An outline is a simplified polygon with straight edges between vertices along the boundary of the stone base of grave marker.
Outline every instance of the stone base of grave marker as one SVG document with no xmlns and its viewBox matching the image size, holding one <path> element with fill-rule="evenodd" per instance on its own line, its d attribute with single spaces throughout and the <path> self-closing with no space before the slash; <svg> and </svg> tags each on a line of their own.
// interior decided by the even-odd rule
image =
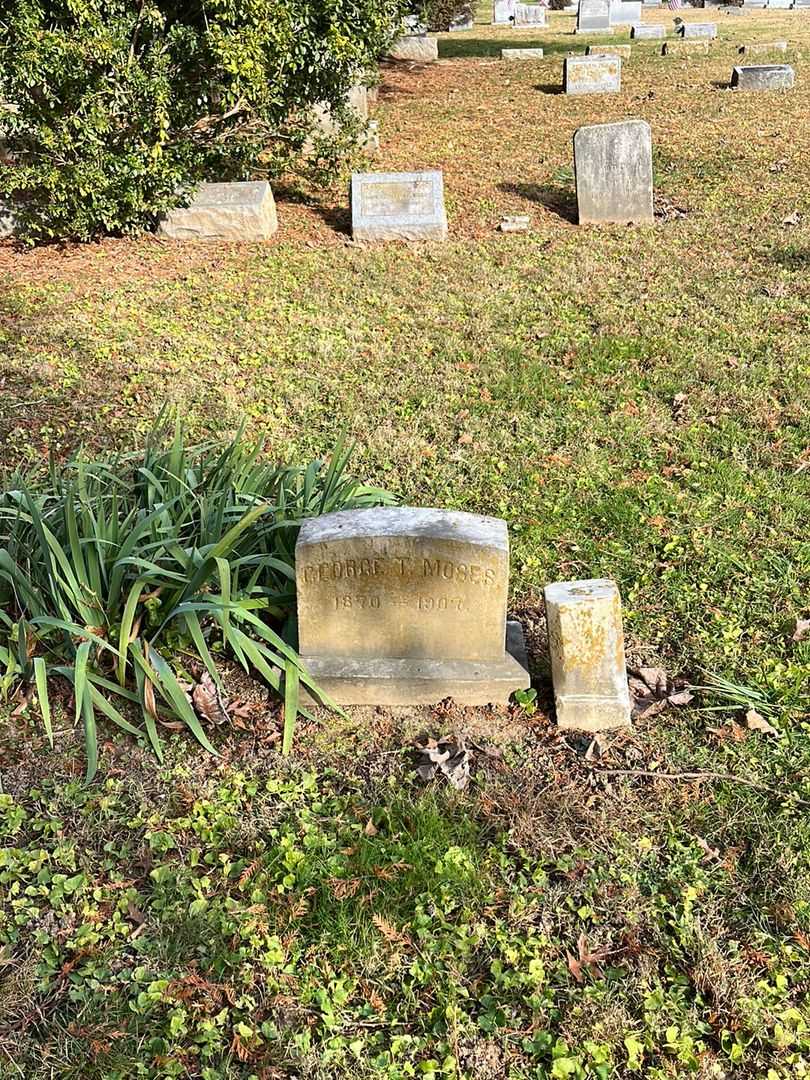
<svg viewBox="0 0 810 1080">
<path fill-rule="evenodd" d="M 795 74 L 793 68 L 789 65 L 777 65 L 738 66 L 733 68 L 731 83 L 732 88 L 740 90 L 756 91 L 792 89 L 795 82 Z"/>
<path fill-rule="evenodd" d="M 543 58 L 544 52 L 542 48 L 505 48 L 501 50 L 501 60 L 535 60 Z"/>
<path fill-rule="evenodd" d="M 746 56 L 759 56 L 772 54 L 778 52 L 786 53 L 788 47 L 787 42 L 783 41 L 782 42 L 758 43 L 740 46 L 738 50 L 739 55 Z"/>
<path fill-rule="evenodd" d="M 666 27 L 659 25 L 634 25 L 631 29 L 631 38 L 634 40 L 659 40 L 666 38 Z"/>
<path fill-rule="evenodd" d="M 586 56 L 606 56 L 619 57 L 623 60 L 629 60 L 631 57 L 631 45 L 623 44 L 625 45 L 588 45 L 586 48 Z"/>
<path fill-rule="evenodd" d="M 412 173 L 354 173 L 351 179 L 351 192 L 352 236 L 357 241 L 399 241 L 446 240 L 448 229 L 444 203 L 443 173 L 439 170 Z"/>
<path fill-rule="evenodd" d="M 546 613 L 558 728 L 593 732 L 630 726 L 631 707 L 626 671 L 620 597 L 616 585 L 608 579 L 553 583 L 545 588 Z"/>
<path fill-rule="evenodd" d="M 393 705 L 434 704 L 448 697 L 472 706 L 506 701 L 514 691 L 530 686 L 520 624 L 506 623 L 509 555 L 506 523 L 498 519 L 443 510 L 389 507 L 331 513 L 303 523 L 295 549 L 301 662 L 318 686 L 340 704 Z"/>
<path fill-rule="evenodd" d="M 645 223 L 653 220 L 653 186 L 651 129 L 645 121 L 633 120 L 614 123 L 584 126 L 578 129 L 574 136 L 574 167 L 579 224 L 620 223 Z"/>
<path fill-rule="evenodd" d="M 267 240 L 278 228 L 274 199 L 269 183 L 263 182 L 202 183 L 189 207 L 175 209 L 167 213 L 158 226 L 159 233 L 172 239 L 187 240 L 224 240 L 248 242 Z"/>
<path fill-rule="evenodd" d="M 434 37 L 416 34 L 418 35 L 407 35 L 400 38 L 390 47 L 386 58 L 395 61 L 421 63 L 430 63 L 438 60 L 438 40 Z"/>
</svg>

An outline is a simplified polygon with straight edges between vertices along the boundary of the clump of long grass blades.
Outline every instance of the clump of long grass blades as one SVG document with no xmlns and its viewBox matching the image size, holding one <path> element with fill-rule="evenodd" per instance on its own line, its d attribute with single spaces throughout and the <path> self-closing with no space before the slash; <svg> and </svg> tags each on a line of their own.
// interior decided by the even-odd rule
<svg viewBox="0 0 810 1080">
<path fill-rule="evenodd" d="M 701 705 L 698 712 L 727 712 L 731 710 L 744 710 L 753 708 L 763 716 L 774 717 L 785 711 L 784 707 L 774 702 L 762 691 L 754 687 L 735 683 L 717 674 L 705 672 L 703 685 L 690 685 L 688 689 L 704 698 L 713 699 L 717 704 Z"/>
<path fill-rule="evenodd" d="M 222 688 L 213 655 L 224 652 L 271 686 L 284 700 L 283 753 L 291 748 L 302 688 L 331 705 L 300 665 L 296 650 L 294 546 L 301 520 L 336 510 L 393 502 L 387 492 L 360 484 L 346 474 L 351 450 L 339 444 L 328 462 L 317 460 L 304 467 L 269 464 L 240 432 L 231 442 L 188 447 L 180 424 L 169 437 L 160 421 L 140 453 L 92 459 L 79 455 L 64 465 L 53 464 L 46 479 L 17 473 L 0 495 L 0 694 L 36 692 L 47 738 L 54 745 L 48 680 L 59 675 L 72 685 L 76 723 L 84 726 L 88 780 L 96 774 L 98 762 L 97 719 L 101 715 L 126 732 L 145 739 L 162 760 L 158 726 L 163 716 L 182 721 L 206 750 L 216 753 L 185 693 L 173 662 L 179 651 L 193 654 Z"/>
</svg>

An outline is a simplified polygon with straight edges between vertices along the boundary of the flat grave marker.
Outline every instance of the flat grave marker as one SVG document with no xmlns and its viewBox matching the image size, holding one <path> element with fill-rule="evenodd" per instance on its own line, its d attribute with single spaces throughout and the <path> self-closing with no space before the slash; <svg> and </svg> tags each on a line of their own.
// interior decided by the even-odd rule
<svg viewBox="0 0 810 1080">
<path fill-rule="evenodd" d="M 252 242 L 265 241 L 277 231 L 278 225 L 275 204 L 270 184 L 264 180 L 243 182 L 211 183 L 200 184 L 189 206 L 170 210 L 160 221 L 158 231 L 161 235 L 178 240 L 200 240 Z"/>
<path fill-rule="evenodd" d="M 618 93 L 621 89 L 621 66 L 622 62 L 620 57 L 600 55 L 589 55 L 587 56 L 567 56 L 564 61 L 564 90 L 567 95 L 577 95 L 611 93 Z"/>
<path fill-rule="evenodd" d="M 682 23 L 677 30 L 680 36 L 686 40 L 699 39 L 704 38 L 713 39 L 717 37 L 717 26 L 713 23 Z"/>
<path fill-rule="evenodd" d="M 609 56 L 618 57 L 625 61 L 631 59 L 631 46 L 628 44 L 614 45 L 609 44 L 607 45 L 588 45 L 586 49 L 586 56 Z"/>
<path fill-rule="evenodd" d="M 368 241 L 445 239 L 447 235 L 447 222 L 444 204 L 443 176 L 440 170 L 410 173 L 356 173 L 352 175 L 351 185 L 352 234 L 354 239 Z"/>
<path fill-rule="evenodd" d="M 795 71 L 790 65 L 782 64 L 773 65 L 735 66 L 732 73 L 731 87 L 738 90 L 751 91 L 784 90 L 793 88 L 795 81 Z"/>
<path fill-rule="evenodd" d="M 666 38 L 666 28 L 661 25 L 634 25 L 631 29 L 631 38 L 635 40 L 659 40 Z"/>
<path fill-rule="evenodd" d="M 535 60 L 542 59 L 544 55 L 544 49 L 539 48 L 505 48 L 501 50 L 501 60 Z"/>
</svg>

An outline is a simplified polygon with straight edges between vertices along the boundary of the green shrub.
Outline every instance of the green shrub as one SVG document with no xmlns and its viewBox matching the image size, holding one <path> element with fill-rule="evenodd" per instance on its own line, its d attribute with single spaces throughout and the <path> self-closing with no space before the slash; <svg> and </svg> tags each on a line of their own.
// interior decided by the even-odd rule
<svg viewBox="0 0 810 1080">
<path fill-rule="evenodd" d="M 469 18 L 473 16 L 473 5 L 471 0 L 426 0 L 421 9 L 421 16 L 428 29 L 434 32 L 440 32 L 447 31 L 452 23 L 458 20 Z"/>
<path fill-rule="evenodd" d="M 19 210 L 19 231 L 28 241 L 61 238 L 87 239 L 101 233 L 136 231 L 148 226 L 166 209 L 183 201 L 197 181 L 277 177 L 295 161 L 311 128 L 311 105 L 325 101 L 336 116 L 347 115 L 346 92 L 370 69 L 398 31 L 405 0 L 207 0 L 207 4 L 175 0 L 11 0 L 0 12 L 0 127 L 11 164 L 0 168 L 0 196 L 10 197 Z"/>
<path fill-rule="evenodd" d="M 220 686 L 220 678 L 212 654 L 226 652 L 285 696 L 284 750 L 288 750 L 298 709 L 298 681 L 318 692 L 300 666 L 295 649 L 295 541 L 300 520 L 335 510 L 392 501 L 385 492 L 357 484 L 345 475 L 349 452 L 337 448 L 329 464 L 316 460 L 305 468 L 265 464 L 240 435 L 229 444 L 188 449 L 179 426 L 167 448 L 153 434 L 142 454 L 92 462 L 79 457 L 60 467 L 53 466 L 46 484 L 15 476 L 0 497 L 0 690 L 5 697 L 18 686 L 36 688 L 47 733 L 52 740 L 47 678 L 60 675 L 72 684 L 77 723 L 83 722 L 90 778 L 97 768 L 96 717 L 100 713 L 129 733 L 146 738 L 161 757 L 157 726 L 163 712 L 184 722 L 206 749 L 213 750 L 181 685 L 174 656 L 192 654 Z M 126 717 L 118 708 L 139 710 L 143 729 Z"/>
</svg>

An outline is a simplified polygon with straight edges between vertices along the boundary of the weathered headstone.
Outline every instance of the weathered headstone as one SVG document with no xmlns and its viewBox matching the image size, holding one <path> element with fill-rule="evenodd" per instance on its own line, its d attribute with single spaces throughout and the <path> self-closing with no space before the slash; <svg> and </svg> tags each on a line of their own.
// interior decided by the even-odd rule
<svg viewBox="0 0 810 1080">
<path fill-rule="evenodd" d="M 574 136 L 574 165 L 579 223 L 645 223 L 653 220 L 653 186 L 651 129 L 644 120 L 631 120 L 622 122 L 584 126 L 578 129 Z"/>
<path fill-rule="evenodd" d="M 304 665 L 318 685 L 340 703 L 386 705 L 432 704 L 449 697 L 466 704 L 505 702 L 513 691 L 529 687 L 521 630 L 513 623 L 507 639 L 506 609 L 508 589 L 509 553 L 506 523 L 498 519 L 451 511 L 391 507 L 333 513 L 303 522 L 295 549 L 300 653 Z"/>
<path fill-rule="evenodd" d="M 544 589 L 557 721 L 559 728 L 593 732 L 630 726 L 631 708 L 626 669 L 620 598 L 616 584 L 606 579 L 553 583 Z"/>
<path fill-rule="evenodd" d="M 769 0 L 767 7 L 770 9 L 791 9 L 793 6 L 793 0 Z"/>
<path fill-rule="evenodd" d="M 341 126 L 332 109 L 328 103 L 317 103 L 311 110 L 314 131 L 304 144 L 303 153 L 308 156 L 314 151 L 316 137 L 332 137 L 339 131 Z M 349 91 L 345 99 L 348 110 L 358 121 L 367 121 L 369 114 L 369 88 L 361 83 L 357 83 Z M 367 133 L 364 129 L 358 137 L 358 145 L 363 146 L 367 138 Z"/>
<path fill-rule="evenodd" d="M 688 57 L 696 55 L 708 55 L 709 51 L 709 41 L 705 40 L 693 41 L 669 41 L 664 44 L 661 51 L 662 56 L 677 56 Z"/>
<path fill-rule="evenodd" d="M 387 56 L 388 60 L 419 63 L 430 63 L 438 60 L 438 41 L 436 37 L 423 34 L 410 34 L 397 39 L 389 49 Z"/>
<path fill-rule="evenodd" d="M 642 22 L 642 7 L 641 0 L 610 0 L 610 24 L 613 26 L 624 26 Z"/>
<path fill-rule="evenodd" d="M 447 222 L 444 204 L 443 177 L 441 170 L 410 173 L 356 173 L 352 175 L 351 187 L 352 234 L 355 240 L 412 240 L 445 239 L 447 235 Z"/>
<path fill-rule="evenodd" d="M 610 22 L 610 7 L 609 0 L 580 0 L 578 11 L 576 33 L 598 33 L 603 34 L 612 33 Z"/>
<path fill-rule="evenodd" d="M 734 16 L 740 16 L 749 14 L 750 13 L 740 6 L 729 5 L 727 6 L 721 6 L 715 9 L 717 12 L 725 15 Z"/>
<path fill-rule="evenodd" d="M 546 26 L 546 8 L 541 4 L 521 3 L 519 2 L 515 4 L 514 13 L 514 26 L 517 28 L 528 28 L 542 26 Z"/>
<path fill-rule="evenodd" d="M 793 87 L 795 82 L 795 76 L 794 69 L 789 65 L 778 65 L 734 66 L 732 74 L 731 87 L 739 90 L 760 91 L 789 89 Z"/>
<path fill-rule="evenodd" d="M 470 30 L 474 28 L 474 19 L 472 13 L 467 13 L 461 15 L 449 23 L 448 30 L 451 32 Z"/>
<path fill-rule="evenodd" d="M 492 24 L 499 25 L 511 24 L 514 17 L 516 0 L 494 0 Z"/>
<path fill-rule="evenodd" d="M 501 60 L 535 60 L 543 58 L 544 52 L 542 48 L 505 48 L 501 50 Z"/>
<path fill-rule="evenodd" d="M 765 9 L 768 5 L 768 0 L 743 0 L 742 6 L 749 9 Z"/>
<path fill-rule="evenodd" d="M 0 202 L 0 239 L 6 239 L 14 234 L 16 226 L 14 210 L 7 204 Z"/>
<path fill-rule="evenodd" d="M 755 56 L 768 55 L 777 52 L 786 53 L 788 47 L 787 42 L 783 41 L 778 42 L 764 43 L 758 43 L 740 46 L 737 52 L 743 56 Z"/>
<path fill-rule="evenodd" d="M 246 242 L 267 240 L 277 229 L 276 208 L 270 184 L 265 181 L 256 182 L 204 183 L 199 186 L 190 205 L 186 208 L 179 208 L 169 211 L 160 222 L 158 228 L 159 233 L 169 238 L 183 240 L 228 240 Z"/>
<path fill-rule="evenodd" d="M 619 92 L 621 88 L 621 58 L 610 56 L 592 56 L 567 56 L 564 62 L 564 90 L 567 95 L 575 95 L 609 93 Z"/>
<path fill-rule="evenodd" d="M 521 233 L 529 230 L 531 223 L 531 219 L 529 215 L 504 215 L 501 220 L 498 227 L 499 231 L 503 233 Z"/>
<path fill-rule="evenodd" d="M 666 36 L 666 28 L 662 25 L 634 25 L 631 29 L 631 38 L 637 40 L 653 40 L 664 39 Z"/>
<path fill-rule="evenodd" d="M 586 56 L 608 56 L 619 57 L 623 60 L 629 60 L 631 57 L 631 46 L 627 44 L 620 45 L 590 45 L 586 47 Z"/>
<path fill-rule="evenodd" d="M 704 38 L 713 39 L 717 37 L 717 26 L 713 23 L 682 23 L 678 29 L 678 33 L 685 39 L 700 39 Z"/>
</svg>

